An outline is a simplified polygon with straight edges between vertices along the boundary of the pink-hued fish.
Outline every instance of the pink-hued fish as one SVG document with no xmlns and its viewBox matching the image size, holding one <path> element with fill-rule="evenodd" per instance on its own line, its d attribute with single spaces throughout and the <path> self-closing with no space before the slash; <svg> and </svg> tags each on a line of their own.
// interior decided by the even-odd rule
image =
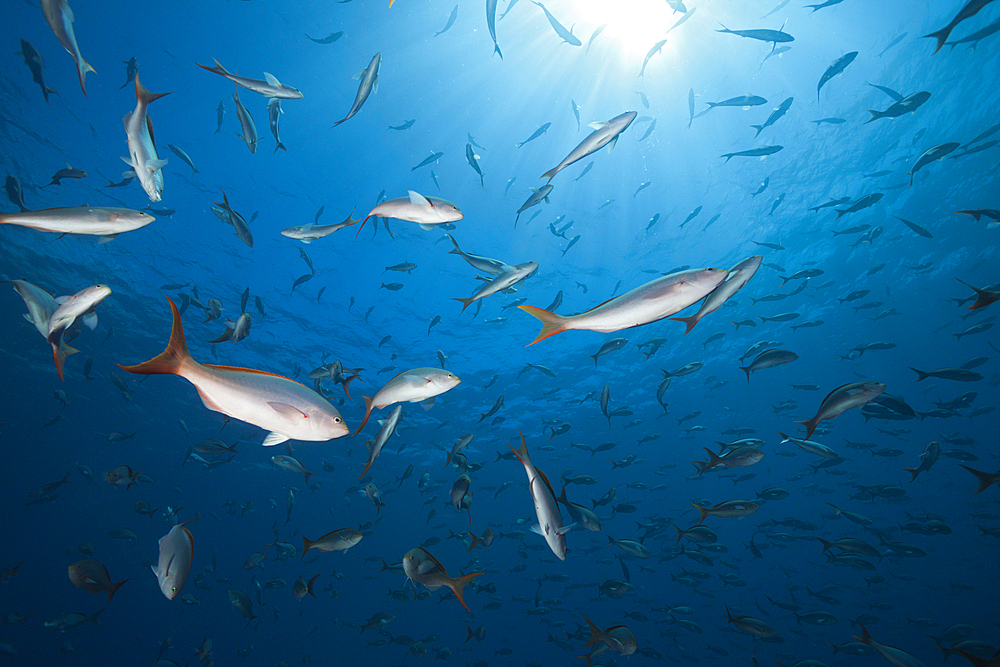
<svg viewBox="0 0 1000 667">
<path fill-rule="evenodd" d="M 66 357 L 79 351 L 64 343 L 64 332 L 79 319 L 91 329 L 95 329 L 97 322 L 97 316 L 93 311 L 104 299 L 111 294 L 111 289 L 105 285 L 96 285 L 85 289 L 71 296 L 61 296 L 55 299 L 59 306 L 53 313 L 48 324 L 46 336 L 47 340 L 52 346 L 54 362 L 60 379 L 63 380 L 63 368 Z"/>
<path fill-rule="evenodd" d="M 834 418 L 848 409 L 864 405 L 884 392 L 886 385 L 878 382 L 856 382 L 843 385 L 834 390 L 824 398 L 815 416 L 808 420 L 795 422 L 807 426 L 806 440 L 811 436 L 821 421 Z"/>
<path fill-rule="evenodd" d="M 763 255 L 754 255 L 740 262 L 729 270 L 729 277 L 714 290 L 705 300 L 696 314 L 685 317 L 669 318 L 673 321 L 680 321 L 685 323 L 686 327 L 685 335 L 691 331 L 702 318 L 717 310 L 729 299 L 739 292 L 754 275 L 761 264 Z"/>
<path fill-rule="evenodd" d="M 154 216 L 142 211 L 113 207 L 85 207 L 59 207 L 18 213 L 0 214 L 0 224 L 11 224 L 46 232 L 106 236 L 113 236 L 144 227 L 155 220 Z"/>
<path fill-rule="evenodd" d="M 161 592 L 170 600 L 174 600 L 183 586 L 190 571 L 193 557 L 193 537 L 186 527 L 196 517 L 182 524 L 173 526 L 169 532 L 158 541 L 159 553 L 157 565 L 150 565 L 151 570 L 157 577 Z"/>
<path fill-rule="evenodd" d="M 204 405 L 209 409 L 260 427 L 270 431 L 263 443 L 266 447 L 293 439 L 312 441 L 326 441 L 347 435 L 349 431 L 340 413 L 327 401 L 307 387 L 290 379 L 260 370 L 202 364 L 192 358 L 187 347 L 179 312 L 173 302 L 168 298 L 173 318 L 172 331 L 168 345 L 164 352 L 149 361 L 133 366 L 120 366 L 123 370 L 137 374 L 172 374 L 181 376 L 195 386 Z"/>
<path fill-rule="evenodd" d="M 373 398 L 363 397 L 366 405 L 366 412 L 363 420 L 353 435 L 357 434 L 366 424 L 373 409 L 386 407 L 395 403 L 410 402 L 420 402 L 426 410 L 434 404 L 434 397 L 450 390 L 461 382 L 457 376 L 441 368 L 425 368 L 414 369 L 398 374 L 379 390 Z"/>
<path fill-rule="evenodd" d="M 138 74 L 134 78 L 136 105 L 133 111 L 124 116 L 123 121 L 127 136 L 128 158 L 122 158 L 133 170 L 152 203 L 161 201 L 164 184 L 162 168 L 169 162 L 158 157 L 153 136 L 152 122 L 147 113 L 148 104 L 171 93 L 151 93 L 141 84 Z"/>
<path fill-rule="evenodd" d="M 434 197 L 426 197 L 414 191 L 408 191 L 408 197 L 387 200 L 375 206 L 362 221 L 355 238 L 357 238 L 368 219 L 375 217 L 393 218 L 416 223 L 426 230 L 432 229 L 436 225 L 448 223 L 463 219 L 463 212 L 454 204 L 446 200 Z"/>
<path fill-rule="evenodd" d="M 86 97 L 85 82 L 85 77 L 88 72 L 96 72 L 82 56 L 76 40 L 73 27 L 74 15 L 66 0 L 41 0 L 41 6 L 47 22 L 60 43 L 73 58 L 76 64 L 82 92 Z"/>
<path fill-rule="evenodd" d="M 717 288 L 728 275 L 729 271 L 711 268 L 687 270 L 661 277 L 577 315 L 561 316 L 543 309 L 524 305 L 517 307 L 542 321 L 543 327 L 537 338 L 530 345 L 566 330 L 588 330 L 602 332 L 610 332 L 651 323 L 668 317 L 695 303 Z"/>
</svg>

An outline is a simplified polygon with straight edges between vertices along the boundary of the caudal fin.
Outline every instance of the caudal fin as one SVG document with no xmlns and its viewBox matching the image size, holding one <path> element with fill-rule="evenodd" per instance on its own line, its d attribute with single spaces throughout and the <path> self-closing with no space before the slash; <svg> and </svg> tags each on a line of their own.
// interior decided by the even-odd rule
<svg viewBox="0 0 1000 667">
<path fill-rule="evenodd" d="M 448 583 L 449 587 L 455 595 L 458 600 L 467 611 L 471 611 L 464 601 L 463 592 L 464 587 L 475 578 L 484 574 L 482 571 L 461 576 Z"/>
<path fill-rule="evenodd" d="M 78 76 L 82 91 L 86 98 L 87 95 L 85 87 L 85 77 L 88 72 L 95 73 L 96 75 L 96 72 L 88 62 L 81 57 L 77 62 Z M 48 91 L 52 93 L 56 91 Z"/>
<path fill-rule="evenodd" d="M 137 365 L 129 366 L 118 365 L 124 370 L 131 373 L 147 375 L 158 374 L 179 374 L 181 368 L 185 361 L 191 359 L 186 342 L 180 314 L 176 306 L 170 298 L 166 297 L 172 312 L 172 328 L 169 341 L 165 350 L 159 355 L 150 360 Z"/>
<path fill-rule="evenodd" d="M 315 542 L 308 540 L 306 537 L 302 536 L 303 544 L 303 549 L 302 553 L 300 557 L 300 563 L 305 555 L 310 549 L 314 548 Z"/>
<path fill-rule="evenodd" d="M 519 432 L 520 436 L 520 444 L 517 450 L 507 443 L 511 450 L 522 464 L 531 465 L 531 462 L 523 433 Z"/>
<path fill-rule="evenodd" d="M 543 309 L 531 306 L 521 305 L 518 308 L 540 320 L 543 324 L 540 334 L 528 346 L 532 345 L 560 332 L 570 329 L 566 324 L 567 319 L 559 315 Z"/>
<path fill-rule="evenodd" d="M 807 433 L 804 439 L 808 439 L 813 434 L 818 424 L 814 417 L 813 419 L 801 421 L 796 420 L 795 423 L 804 425 L 807 429 Z M 787 436 L 782 436 L 786 437 L 787 440 Z"/>
<path fill-rule="evenodd" d="M 909 366 L 910 369 L 918 374 L 918 382 L 923 380 L 930 376 L 930 374 L 919 370 Z"/>
<path fill-rule="evenodd" d="M 918 468 L 903 468 L 902 470 L 906 471 L 911 473 L 912 477 L 911 479 L 911 483 L 915 480 L 922 471 Z"/>
<path fill-rule="evenodd" d="M 114 583 L 107 589 L 109 600 L 109 604 L 115 594 L 123 585 L 129 581 L 129 578 L 120 582 Z"/>
<path fill-rule="evenodd" d="M 476 300 L 474 296 L 473 297 L 463 298 L 453 298 L 451 299 L 459 302 L 463 304 L 462 313 Z"/>
<path fill-rule="evenodd" d="M 987 489 L 990 486 L 1000 480 L 1000 473 L 989 473 L 977 470 L 967 466 L 963 465 L 961 466 L 971 473 L 977 478 L 979 485 L 976 495 Z"/>
<path fill-rule="evenodd" d="M 686 326 L 685 336 L 697 325 L 700 320 L 696 315 L 683 317 L 667 318 L 671 321 L 676 321 L 683 322 Z"/>
<path fill-rule="evenodd" d="M 699 511 L 700 517 L 698 524 L 701 524 L 709 514 L 709 510 L 697 504 L 692 502 L 693 507 Z"/>
<path fill-rule="evenodd" d="M 949 25 L 942 29 L 924 36 L 926 38 L 934 38 L 938 41 L 934 52 L 935 55 L 940 50 L 947 41 L 954 26 L 953 25 Z"/>
<path fill-rule="evenodd" d="M 134 78 L 137 101 L 141 101 L 145 106 L 160 98 L 171 94 L 170 92 L 164 93 L 152 93 L 145 88 L 140 82 L 138 73 Z"/>
<path fill-rule="evenodd" d="M 581 646 L 585 648 L 585 647 L 593 645 L 604 639 L 604 633 L 591 621 L 586 617 L 582 617 L 588 624 L 591 634 L 589 640 Z"/>
<path fill-rule="evenodd" d="M 364 417 L 361 423 L 358 427 L 356 431 L 352 435 L 352 437 L 356 436 L 363 428 L 366 424 L 370 417 L 373 407 L 373 399 L 368 397 L 363 396 L 366 406 L 366 412 Z"/>
<path fill-rule="evenodd" d="M 556 167 L 544 173 L 540 178 L 547 178 L 549 183 L 554 177 L 558 172 L 560 168 Z"/>
<path fill-rule="evenodd" d="M 65 343 L 61 332 L 58 335 L 58 343 L 52 343 L 54 361 L 60 380 L 64 381 L 63 370 L 66 357 L 80 351 Z"/>
</svg>

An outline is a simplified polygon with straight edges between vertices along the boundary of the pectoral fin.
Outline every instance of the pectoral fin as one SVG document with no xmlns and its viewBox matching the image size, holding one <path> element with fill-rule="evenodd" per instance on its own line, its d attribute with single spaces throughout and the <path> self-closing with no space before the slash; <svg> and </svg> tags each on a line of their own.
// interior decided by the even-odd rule
<svg viewBox="0 0 1000 667">
<path fill-rule="evenodd" d="M 279 402 L 268 402 L 267 405 L 269 406 L 283 417 L 290 420 L 306 419 L 309 417 L 304 412 L 288 404 Z M 288 439 L 287 436 L 283 436 L 284 439 Z"/>
<path fill-rule="evenodd" d="M 266 437 L 263 442 L 263 446 L 272 446 L 280 444 L 290 439 L 290 437 L 276 432 L 270 432 Z"/>
<path fill-rule="evenodd" d="M 155 172 L 168 164 L 168 159 L 151 159 L 146 161 L 146 168 L 151 172 Z"/>
<path fill-rule="evenodd" d="M 431 397 L 419 403 L 425 411 L 430 409 L 435 403 L 435 397 Z"/>
</svg>

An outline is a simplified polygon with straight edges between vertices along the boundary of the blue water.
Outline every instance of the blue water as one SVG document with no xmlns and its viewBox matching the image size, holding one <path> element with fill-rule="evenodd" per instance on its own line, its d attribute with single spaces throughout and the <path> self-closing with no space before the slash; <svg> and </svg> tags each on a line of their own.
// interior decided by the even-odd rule
<svg viewBox="0 0 1000 667">
<path fill-rule="evenodd" d="M 990 472 L 996 468 L 997 368 L 991 332 L 951 336 L 994 318 L 993 307 L 968 311 L 972 290 L 996 282 L 995 229 L 953 211 L 1000 207 L 996 147 L 921 167 L 910 189 L 908 172 L 923 151 L 940 143 L 969 141 L 997 122 L 1000 40 L 940 50 L 925 35 L 949 23 L 962 1 L 848 0 L 813 13 L 796 0 L 764 19 L 778 1 L 697 0 L 638 79 L 645 55 L 683 15 L 659 0 L 547 1 L 546 8 L 584 44 L 563 44 L 538 6 L 522 0 L 496 26 L 502 58 L 494 54 L 482 3 L 461 2 L 456 23 L 442 35 L 454 2 L 320 2 L 102 3 L 74 0 L 76 40 L 94 70 L 82 95 L 71 58 L 59 45 L 35 1 L 5 3 L 0 165 L 21 182 L 27 207 L 151 205 L 138 183 L 117 189 L 127 152 L 121 118 L 136 105 L 123 61 L 137 57 L 141 81 L 151 92 L 173 92 L 149 107 L 166 181 L 161 207 L 176 211 L 108 243 L 5 225 L 0 230 L 0 278 L 25 279 L 60 296 L 103 282 L 114 292 L 97 310 L 99 325 L 76 336 L 62 383 L 16 292 L 2 289 L 3 569 L 25 561 L 3 584 L 3 612 L 29 616 L 0 626 L 9 664 L 148 664 L 170 637 L 163 659 L 185 664 L 208 636 L 216 664 L 461 661 L 467 664 L 584 664 L 587 616 L 603 629 L 625 622 L 635 634 L 641 654 L 604 654 L 597 662 L 739 664 L 816 660 L 831 666 L 883 660 L 832 653 L 866 625 L 872 636 L 934 666 L 959 639 L 980 657 L 1000 642 L 993 592 L 1000 513 L 995 486 L 976 496 L 976 479 L 958 464 Z M 220 300 L 223 317 L 210 322 L 196 304 L 183 317 L 195 359 L 297 377 L 336 359 L 363 371 L 347 396 L 328 381 L 322 388 L 354 430 L 364 415 L 363 402 L 399 371 L 445 364 L 462 382 L 428 410 L 405 403 L 400 426 L 365 480 L 358 481 L 375 418 L 357 438 L 261 447 L 264 431 L 205 409 L 192 386 L 180 378 L 132 376 L 117 367 L 159 354 L 170 332 L 168 303 L 196 290 L 199 301 Z M 682 323 L 663 321 L 615 333 L 569 331 L 531 346 L 540 324 L 511 303 L 547 307 L 561 290 L 563 315 L 584 311 L 681 266 L 728 268 L 759 251 L 765 264 L 742 291 L 685 336 Z M 383 193 L 403 198 L 408 190 L 453 201 L 465 215 L 450 232 L 467 252 L 541 267 L 524 282 L 461 313 L 458 302 L 482 285 L 443 234 L 401 221 L 347 228 L 307 246 L 278 234 L 291 226 L 364 217 Z M 563 563 L 528 528 L 536 521 L 523 467 L 502 455 L 520 432 L 550 480 L 590 474 L 595 485 L 568 484 L 569 498 L 588 507 L 613 487 L 616 499 L 598 509 L 604 535 L 573 528 Z M 964 408 L 897 421 L 865 419 L 857 407 L 822 425 L 813 437 L 847 459 L 831 468 L 775 433 L 806 436 L 799 426 L 837 386 L 871 380 L 922 414 L 971 390 L 978 395 Z M 239 137 L 231 82 L 197 67 L 213 59 L 252 79 L 269 72 L 305 96 L 282 102 L 281 151 L 275 152 L 263 96 L 239 89 L 261 138 L 254 155 Z M 377 570 L 433 537 L 441 541 L 427 548 L 451 573 L 486 572 L 466 589 L 467 614 L 454 599 L 417 600 L 403 576 Z M 790 492 L 745 518 L 706 518 L 718 537 L 705 566 L 677 552 L 676 533 L 699 519 L 691 505 L 750 499 L 771 486 Z M 172 521 L 174 507 L 195 538 L 188 602 L 164 598 L 149 568 Z M 121 588 L 99 620 L 60 633 L 43 625 L 66 612 L 94 614 L 106 598 L 73 587 L 65 574 L 87 543 Z M 601 122 L 631 109 L 640 116 L 616 143 L 556 175 L 549 203 L 514 214 L 551 169 Z M 815 537 L 908 543 L 925 556 L 868 558 L 872 572 L 827 563 Z M 763 438 L 763 461 L 697 476 L 690 463 L 738 437 Z M 469 515 L 447 504 L 458 470 L 444 466 L 447 449 L 464 433 L 476 434 L 467 451 L 474 501 Z M 346 554 L 310 552 L 301 563 L 301 539 L 359 525 L 366 536 Z M 740 356 L 758 340 L 797 353 L 797 361 L 744 376 Z M 866 124 L 869 109 L 886 110 L 894 100 L 868 83 L 932 97 L 914 113 Z M 208 470 L 184 454 L 207 437 L 240 443 L 234 460 Z M 355 100 L 357 73 L 381 52 L 380 84 L 356 116 L 333 129 Z M 248 248 L 209 209 L 222 193 L 251 223 L 255 244 Z M 773 44 L 717 32 L 720 23 L 733 30 L 780 28 L 795 38 L 789 51 L 767 59 Z M 238 343 L 207 344 L 240 315 L 240 294 L 250 289 L 251 336 Z M 47 105 L 17 50 L 22 37 L 40 50 L 51 95 Z M 756 642 L 727 623 L 726 609 L 767 622 L 781 641 Z M 983 356 L 975 382 L 917 378 L 914 371 L 960 366 Z M 820 203 L 878 192 L 881 202 L 839 219 Z M 751 93 L 768 101 L 748 109 L 719 107 L 689 124 L 689 89 L 698 115 L 711 103 Z M 1000 5 L 990 4 L 951 33 L 957 41 L 1000 20 Z M 276 539 L 299 552 L 248 571 L 243 562 Z M 665 530 L 644 540 L 650 559 L 625 555 L 606 538 L 636 539 L 656 524 Z M 752 301 L 802 284 L 778 279 L 809 267 L 825 272 L 781 301 Z M 834 615 L 832 626 L 806 624 L 767 598 Z M 932 439 L 949 452 L 911 483 L 908 473 Z M 270 456 L 292 453 L 315 477 L 308 481 L 270 465 Z M 103 475 L 123 464 L 145 476 L 129 489 L 110 487 Z M 854 50 L 858 57 L 816 97 L 816 84 L 833 61 Z M 499 535 L 490 547 L 472 550 L 449 535 L 469 529 Z M 229 603 L 228 590 L 248 593 L 258 618 L 248 624 Z M 655 394 L 664 374 L 694 361 L 703 368 L 673 380 L 659 407 Z M 69 472 L 70 483 L 38 505 L 29 493 Z M 787 113 L 754 139 L 752 131 L 787 97 L 795 98 Z M 293 581 L 319 574 L 315 599 L 292 597 Z M 67 162 L 88 176 L 41 189 Z M 883 228 L 877 238 L 850 248 L 864 233 L 830 234 L 857 225 Z M 599 585 L 628 578 L 631 588 L 618 600 L 600 593 Z M 395 615 L 380 633 L 356 628 L 379 611 Z M 784 149 L 765 158 L 718 156 L 778 144 Z M 589 356 L 615 336 L 629 344 L 593 363 Z M 835 515 L 828 503 L 872 519 L 868 529 Z M 874 498 L 859 486 L 901 486 L 903 496 Z M 647 361 L 635 346 L 655 337 L 668 341 Z M 386 506 L 378 513 L 361 488 L 378 483 Z M 486 186 L 464 157 L 470 134 Z M 170 142 L 191 155 L 197 175 L 165 146 Z M 287 582 L 256 597 L 251 580 Z M 121 527 L 138 533 L 133 544 L 106 535 Z M 858 356 L 851 348 L 877 342 L 896 344 Z M 132 509 L 139 499 L 158 511 L 150 520 Z M 607 385 L 611 398 L 606 419 L 596 398 Z M 923 226 L 934 238 L 918 236 L 895 216 Z M 114 371 L 134 393 L 127 399 L 110 379 Z M 418 265 L 410 274 L 383 270 L 404 261 Z M 793 322 L 761 321 L 780 313 L 799 313 Z M 505 407 L 477 423 L 502 393 Z M 427 655 L 403 655 L 420 639 Z M 516 148 L 546 122 L 548 132 Z M 410 170 L 435 151 L 440 161 Z M 219 100 L 227 112 L 215 134 Z"/>
</svg>

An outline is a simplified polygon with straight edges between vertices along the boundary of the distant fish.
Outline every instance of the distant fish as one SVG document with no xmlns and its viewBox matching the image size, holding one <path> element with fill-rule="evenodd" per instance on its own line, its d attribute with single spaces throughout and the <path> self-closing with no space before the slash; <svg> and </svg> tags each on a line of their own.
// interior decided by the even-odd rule
<svg viewBox="0 0 1000 667">
<path fill-rule="evenodd" d="M 1000 31 L 1000 18 L 989 25 L 966 37 L 953 42 L 946 42 L 953 50 L 955 46 L 962 44 L 970 44 L 969 48 L 975 50 L 981 40 Z"/>
<path fill-rule="evenodd" d="M 314 223 L 301 226 L 290 227 L 282 230 L 280 234 L 285 237 L 300 241 L 306 244 L 327 236 L 343 228 L 356 224 L 361 220 L 356 220 L 349 216 L 346 220 L 340 223 L 328 225 L 317 225 Z"/>
<path fill-rule="evenodd" d="M 605 146 L 609 146 L 609 150 L 613 149 L 620 134 L 628 128 L 637 115 L 633 110 L 622 114 L 606 122 L 600 122 L 589 124 L 595 130 L 585 139 L 565 158 L 554 168 L 543 174 L 541 178 L 548 178 L 550 182 L 554 176 L 560 171 L 583 158 L 596 152 Z"/>
<path fill-rule="evenodd" d="M 199 173 L 194 165 L 192 160 L 188 154 L 182 149 L 172 144 L 168 144 L 168 148 L 173 152 L 193 170 L 193 175 Z"/>
<path fill-rule="evenodd" d="M 373 58 L 367 68 L 358 73 L 357 77 L 360 78 L 360 82 L 356 97 L 349 112 L 345 117 L 334 124 L 334 128 L 356 115 L 372 92 L 377 89 L 378 79 L 378 73 L 381 57 L 381 53 L 377 52 Z"/>
<path fill-rule="evenodd" d="M 953 151 L 958 148 L 961 144 L 957 142 L 949 142 L 936 145 L 929 148 L 921 154 L 911 169 L 907 174 L 910 175 L 910 182 L 909 187 L 912 188 L 915 173 L 925 166 L 932 163 L 940 160 Z"/>
<path fill-rule="evenodd" d="M 268 102 L 268 114 L 270 130 L 276 141 L 275 153 L 279 148 L 287 153 L 287 148 L 284 146 L 279 137 L 279 121 L 280 115 L 284 113 L 281 107 L 279 98 L 271 98 Z"/>
<path fill-rule="evenodd" d="M 409 191 L 409 196 L 385 201 L 375 206 L 364 219 L 358 230 L 358 235 L 367 220 L 374 216 L 397 219 L 417 223 L 424 229 L 431 229 L 435 225 L 444 224 L 462 219 L 463 215 L 457 206 L 449 201 L 434 197 L 425 197 L 414 191 Z"/>
<path fill-rule="evenodd" d="M 458 16 L 459 7 L 457 3 L 451 12 L 446 24 L 442 30 L 435 33 L 435 37 L 440 35 L 449 30 L 454 24 Z"/>
<path fill-rule="evenodd" d="M 878 56 L 880 58 L 889 50 L 900 43 L 909 33 L 905 32 L 893 39 Z"/>
<path fill-rule="evenodd" d="M 251 153 L 255 153 L 257 144 L 259 140 L 255 124 L 251 115 L 242 104 L 237 91 L 233 92 L 233 99 L 236 105 L 237 116 L 243 133 L 236 135 L 244 140 Z"/>
<path fill-rule="evenodd" d="M 551 125 L 551 122 L 547 122 L 539 127 L 534 133 L 525 140 L 515 145 L 518 149 L 525 144 L 543 135 L 548 130 Z"/>
<path fill-rule="evenodd" d="M 779 146 L 769 146 L 737 152 L 724 154 L 719 157 L 725 157 L 727 162 L 734 157 L 761 157 L 774 154 L 782 150 L 783 146 L 777 145 Z"/>
<path fill-rule="evenodd" d="M 503 56 L 498 44 L 496 34 L 496 13 L 498 0 L 486 0 L 486 16 L 488 28 L 495 45 L 494 53 L 499 54 L 502 61 Z M 509 4 L 508 11 L 514 6 L 516 0 L 512 0 Z"/>
<path fill-rule="evenodd" d="M 96 72 L 82 56 L 73 30 L 74 15 L 66 0 L 41 0 L 41 7 L 48 24 L 60 43 L 73 58 L 77 69 L 78 77 L 82 92 L 86 97 L 85 77 L 88 72 Z"/>
<path fill-rule="evenodd" d="M 40 53 L 35 47 L 25 40 L 20 39 L 21 49 L 18 53 L 22 56 L 32 75 L 33 81 L 40 86 L 46 103 L 49 104 L 49 94 L 58 94 L 58 92 L 48 87 L 44 81 L 44 62 Z"/>
<path fill-rule="evenodd" d="M 820 96 L 820 92 L 823 86 L 833 78 L 842 73 L 856 58 L 859 52 L 855 51 L 846 54 L 832 63 L 822 76 L 817 87 L 817 101 L 819 102 Z"/>
<path fill-rule="evenodd" d="M 902 100 L 903 96 L 899 93 L 894 90 L 887 87 L 877 85 L 866 82 L 866 84 L 877 89 L 881 91 L 897 102 Z"/>
<path fill-rule="evenodd" d="M 484 175 L 478 163 L 479 156 L 474 152 L 471 143 L 467 143 L 466 150 L 466 154 L 467 160 L 471 167 L 475 170 L 478 175 L 480 175 L 482 188 L 485 188 Z"/>
<path fill-rule="evenodd" d="M 732 98 L 717 103 L 709 102 L 707 103 L 710 108 L 722 106 L 729 107 L 749 107 L 767 104 L 767 100 L 762 97 L 754 95 L 746 95 Z"/>
<path fill-rule="evenodd" d="M 715 30 L 717 32 L 733 34 L 742 37 L 767 42 L 772 42 L 775 47 L 779 43 L 794 42 L 794 37 L 780 30 L 759 29 L 747 30 L 730 30 L 723 25 L 721 30 Z"/>
<path fill-rule="evenodd" d="M 845 0 L 827 0 L 821 4 L 810 5 L 806 5 L 805 8 L 811 8 L 815 12 L 821 9 L 825 8 L 839 4 Z"/>
<path fill-rule="evenodd" d="M 225 112 L 224 101 L 220 100 L 220 102 L 217 108 L 217 128 L 215 133 L 220 133 Z"/>
<path fill-rule="evenodd" d="M 515 228 L 519 218 L 520 214 L 527 209 L 533 206 L 540 204 L 542 201 L 549 202 L 548 197 L 554 187 L 549 184 L 544 185 L 541 189 L 531 188 L 532 193 L 517 211 L 515 222 Z"/>
<path fill-rule="evenodd" d="M 301 99 L 304 95 L 295 88 L 282 84 L 271 74 L 264 72 L 265 80 L 260 80 L 238 76 L 227 71 L 217 60 L 213 59 L 215 63 L 214 68 L 195 63 L 204 70 L 218 74 L 232 81 L 237 85 L 270 98 L 293 99 Z"/>
<path fill-rule="evenodd" d="M 868 123 L 881 118 L 896 118 L 905 114 L 915 111 L 927 101 L 931 95 L 929 92 L 923 91 L 908 96 L 897 102 L 884 111 L 867 110 L 872 116 L 865 122 Z"/>
<path fill-rule="evenodd" d="M 443 152 L 432 152 L 432 154 L 428 157 L 415 166 L 411 168 L 411 172 L 416 170 L 422 167 L 432 164 L 436 162 L 443 156 Z"/>
<path fill-rule="evenodd" d="M 604 29 L 609 25 L 605 23 L 597 27 L 592 34 L 589 40 L 586 48 L 585 53 L 589 53 L 589 49 L 592 44 L 598 35 L 599 36 L 604 30 Z M 513 5 L 513 2 L 510 4 Z"/>
<path fill-rule="evenodd" d="M 760 132 L 772 125 L 778 120 L 783 117 L 790 107 L 793 101 L 794 97 L 789 97 L 782 102 L 778 107 L 774 109 L 765 122 L 761 125 L 751 125 L 751 127 L 757 130 L 755 137 L 759 136 Z"/>
<path fill-rule="evenodd" d="M 329 34 L 327 37 L 318 39 L 312 37 L 307 34 L 304 35 L 312 41 L 319 44 L 328 44 L 338 41 L 344 34 L 343 30 Z"/>
<path fill-rule="evenodd" d="M 402 125 L 398 126 L 388 126 L 388 130 L 389 129 L 400 131 L 409 129 L 415 123 L 415 119 L 405 121 Z"/>
<path fill-rule="evenodd" d="M 558 22 L 555 18 L 545 7 L 542 3 L 533 0 L 534 4 L 541 7 L 552 28 L 563 41 L 573 46 L 582 46 L 582 42 L 572 33 L 572 29 L 568 30 Z"/>
</svg>

